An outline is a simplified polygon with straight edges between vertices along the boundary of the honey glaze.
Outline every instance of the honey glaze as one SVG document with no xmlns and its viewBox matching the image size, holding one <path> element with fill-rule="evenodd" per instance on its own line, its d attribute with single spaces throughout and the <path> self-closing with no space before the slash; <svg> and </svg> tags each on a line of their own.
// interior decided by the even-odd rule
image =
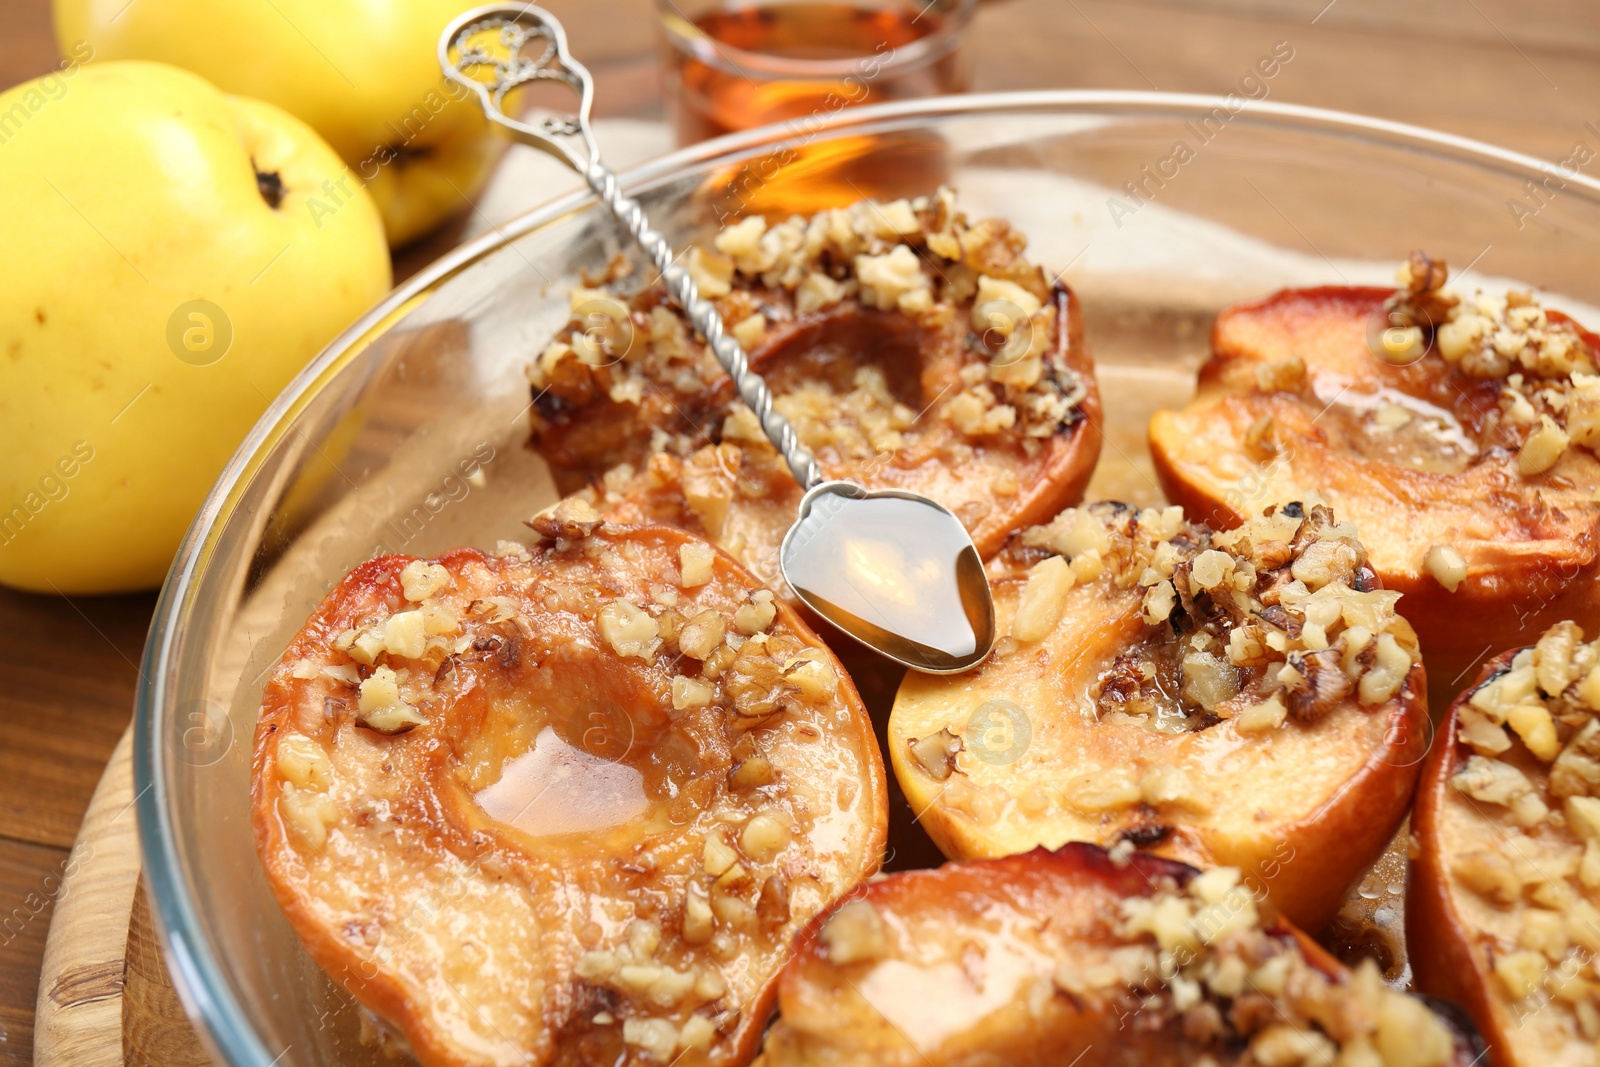
<svg viewBox="0 0 1600 1067">
<path fill-rule="evenodd" d="M 945 674 L 966 669 L 988 656 L 995 634 L 992 598 L 981 561 L 964 526 L 947 510 L 926 498 L 889 491 L 871 493 L 848 483 L 832 482 L 813 487 L 802 503 L 800 516 L 783 541 L 782 562 L 785 576 L 802 601 L 853 638 L 919 671 Z"/>
<path fill-rule="evenodd" d="M 544 839 L 571 835 L 574 847 L 593 847 L 599 837 L 614 842 L 633 840 L 689 823 L 714 790 L 706 779 L 690 720 L 673 721 L 671 707 L 660 705 L 647 688 L 627 685 L 627 669 L 613 670 L 611 689 L 569 683 L 569 692 L 540 688 L 543 672 L 521 675 L 522 690 L 486 683 L 479 688 L 495 692 L 473 738 L 460 740 L 457 778 L 474 803 L 477 816 L 527 838 Z"/>
<path fill-rule="evenodd" d="M 1480 449 L 1454 412 L 1436 403 L 1387 386 L 1368 391 L 1352 390 L 1348 384 L 1337 391 L 1320 383 L 1315 392 L 1327 426 L 1344 439 L 1352 450 L 1365 458 L 1415 470 L 1446 474 L 1461 473 L 1478 457 Z"/>
<path fill-rule="evenodd" d="M 550 725 L 539 733 L 531 750 L 504 763 L 499 780 L 476 793 L 475 800 L 488 816 L 534 837 L 609 830 L 645 816 L 650 808 L 643 774 L 634 767 L 599 756 L 564 741 Z"/>
<path fill-rule="evenodd" d="M 890 958 L 878 961 L 855 986 L 864 1001 L 925 1055 L 936 1055 L 940 1046 L 955 1036 L 977 1030 L 986 1020 L 1004 1021 L 1004 1009 L 1020 1000 L 1035 983 L 1050 983 L 1057 962 L 1029 941 L 1038 936 L 1008 907 L 991 905 L 973 919 L 982 931 L 982 952 L 955 950 L 956 958 L 913 960 Z M 903 928 L 902 937 L 919 933 L 926 937 L 929 931 Z"/>
<path fill-rule="evenodd" d="M 546 604 L 562 610 L 528 617 L 527 632 L 506 621 L 491 623 L 472 640 L 484 650 L 454 658 L 437 695 L 463 818 L 474 829 L 507 831 L 520 847 L 586 849 L 611 848 L 688 823 L 714 790 L 704 774 L 700 734 L 716 709 L 675 712 L 654 660 L 619 655 L 564 613 L 596 610 L 574 583 L 548 580 L 535 587 Z M 623 561 L 620 553 L 591 565 L 602 567 Z M 478 621 L 469 608 L 458 612 L 474 625 Z M 659 557 L 651 565 L 664 570 L 668 557 Z M 649 602 L 637 592 L 629 601 Z"/>
</svg>

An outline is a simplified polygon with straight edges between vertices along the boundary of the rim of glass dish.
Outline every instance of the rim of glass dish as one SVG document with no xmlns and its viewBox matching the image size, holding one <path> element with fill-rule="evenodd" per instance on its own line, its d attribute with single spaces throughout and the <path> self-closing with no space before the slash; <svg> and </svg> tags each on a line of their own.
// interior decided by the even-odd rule
<svg viewBox="0 0 1600 1067">
<path fill-rule="evenodd" d="M 669 45 L 703 63 L 726 73 L 774 80 L 787 78 L 833 80 L 861 77 L 865 68 L 876 61 L 879 65 L 876 77 L 884 71 L 900 71 L 921 66 L 941 58 L 957 47 L 975 12 L 979 0 L 953 0 L 950 11 L 942 16 L 948 21 L 927 36 L 895 49 L 886 56 L 877 53 L 833 59 L 802 59 L 752 51 L 712 39 L 700 32 L 689 33 L 678 26 L 694 26 L 672 0 L 657 0 L 657 22 Z"/>
<path fill-rule="evenodd" d="M 230 513 L 229 502 L 255 472 L 255 457 L 274 440 L 274 430 L 321 381 L 325 388 L 334 380 L 325 374 L 355 344 L 411 300 L 512 241 L 566 215 L 596 207 L 592 194 L 582 189 L 547 202 L 444 255 L 396 289 L 331 342 L 279 393 L 229 460 L 186 533 L 158 599 L 144 653 L 135 704 L 134 765 L 138 830 L 160 943 L 177 992 L 210 1052 L 231 1067 L 272 1067 L 287 1050 L 269 1050 L 246 1020 L 240 1003 L 226 983 L 213 948 L 201 937 L 183 873 L 176 868 L 177 850 L 167 794 L 167 771 L 158 740 L 172 710 L 163 706 L 170 690 L 175 648 L 216 533 Z M 1224 106 L 1252 124 L 1289 128 L 1455 158 L 1521 176 L 1556 174 L 1567 183 L 1566 189 L 1600 204 L 1600 181 L 1578 173 L 1568 174 L 1547 161 L 1465 137 L 1351 113 L 1267 101 L 1255 102 L 1210 95 L 1096 90 L 1051 90 L 938 97 L 842 110 L 802 130 L 786 123 L 728 135 L 667 154 L 622 174 L 622 185 L 635 191 L 724 158 L 735 159 L 754 150 L 810 139 L 836 130 L 867 126 L 892 129 L 910 123 L 1002 112 L 1106 113 L 1149 117 L 1188 117 Z"/>
</svg>

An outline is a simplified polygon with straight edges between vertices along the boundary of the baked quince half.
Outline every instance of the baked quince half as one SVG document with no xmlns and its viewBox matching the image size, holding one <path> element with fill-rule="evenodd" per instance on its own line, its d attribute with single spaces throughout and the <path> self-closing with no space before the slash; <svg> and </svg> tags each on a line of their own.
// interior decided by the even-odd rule
<svg viewBox="0 0 1600 1067">
<path fill-rule="evenodd" d="M 252 803 L 256 845 L 277 900 L 314 959 L 426 1067 L 541 1065 L 745 1064 L 753 1053 L 795 931 L 879 866 L 886 833 L 885 781 L 871 726 L 849 679 L 812 631 L 739 566 L 705 542 L 672 528 L 609 528 L 567 506 L 537 521 L 546 541 L 494 556 L 463 548 L 431 560 L 380 556 L 347 576 L 306 624 L 267 683 L 255 742 Z"/>
<path fill-rule="evenodd" d="M 1060 850 L 897 873 L 873 882 L 822 919 L 783 975 L 779 989 L 780 1018 L 767 1035 L 760 1067 L 1127 1067 L 1470 1067 L 1481 1051 L 1472 1031 L 1424 999 L 1385 987 L 1371 959 L 1352 972 L 1288 923 L 1266 919 L 1236 869 L 1197 870 L 1165 859 L 1075 843 Z"/>
<path fill-rule="evenodd" d="M 1415 842 L 1407 885 L 1406 917 L 1408 950 L 1419 989 L 1454 1000 L 1467 1010 L 1489 1042 L 1495 1067 L 1577 1067 L 1600 1062 L 1600 969 L 1600 746 L 1600 642 L 1586 642 L 1578 625 L 1566 620 L 1548 629 L 1534 645 L 1497 655 L 1453 705 L 1424 771 L 1410 828 Z"/>
<path fill-rule="evenodd" d="M 1532 640 L 1556 620 L 1600 625 L 1600 459 L 1600 378 L 1595 371 L 1600 338 L 1522 292 L 1462 299 L 1446 290 L 1446 265 L 1416 253 L 1403 268 L 1400 289 L 1337 287 L 1285 291 L 1220 313 L 1195 397 L 1183 410 L 1158 412 L 1148 429 L 1155 466 L 1168 497 L 1213 526 L 1234 526 L 1265 503 L 1305 498 L 1314 491 L 1361 531 L 1371 562 L 1386 588 L 1402 592 L 1436 684 L 1456 679 L 1491 649 Z"/>
<path fill-rule="evenodd" d="M 962 520 L 985 558 L 1016 528 L 1043 520 L 1082 497 L 1101 445 L 1099 397 L 1076 298 L 1024 256 L 1024 238 L 1002 221 L 969 222 L 956 208 L 953 193 L 942 189 L 936 196 L 883 203 L 870 201 L 771 224 L 755 215 L 724 228 L 709 247 L 693 247 L 682 261 L 772 387 L 777 403 L 828 477 L 919 492 L 946 506 Z M 595 507 L 616 520 L 665 522 L 703 535 L 740 560 L 773 590 L 786 591 L 778 566 L 778 546 L 796 516 L 802 490 L 683 313 L 656 283 L 625 298 L 585 287 L 571 293 L 573 319 L 531 368 L 533 446 L 550 461 L 563 492 L 584 491 Z"/>
<path fill-rule="evenodd" d="M 906 675 L 888 723 L 888 751 L 898 780 L 923 827 L 950 858 L 995 857 L 1076 841 L 1132 845 L 1203 868 L 1235 866 L 1284 916 L 1317 930 L 1337 911 L 1346 891 L 1382 852 L 1405 815 L 1428 740 L 1424 673 L 1411 627 L 1394 611 L 1398 595 L 1381 587 L 1352 528 L 1323 506 L 1291 504 L 1225 532 L 1186 522 L 1180 508 L 1135 510 L 1098 502 L 1022 532 L 988 566 L 1001 638 L 989 660 L 962 675 Z"/>
</svg>

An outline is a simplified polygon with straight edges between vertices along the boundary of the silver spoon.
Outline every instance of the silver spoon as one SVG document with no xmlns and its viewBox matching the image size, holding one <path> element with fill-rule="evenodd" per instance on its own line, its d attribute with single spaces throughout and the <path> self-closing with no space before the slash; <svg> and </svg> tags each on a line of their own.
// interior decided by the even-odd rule
<svg viewBox="0 0 1600 1067">
<path fill-rule="evenodd" d="M 955 674 L 986 658 L 996 638 L 992 595 L 980 558 L 966 529 L 948 509 L 924 496 L 900 490 L 870 491 L 849 481 L 827 480 L 785 417 L 774 408 L 771 391 L 760 375 L 750 369 L 746 352 L 727 331 L 714 305 L 703 297 L 665 239 L 650 227 L 641 204 L 622 193 L 617 178 L 602 162 L 590 123 L 594 85 L 588 70 L 570 56 L 561 23 L 540 8 L 524 4 L 492 4 L 469 10 L 451 22 L 440 39 L 438 56 L 445 75 L 476 93 L 488 117 L 519 140 L 571 165 L 651 258 L 670 293 L 682 306 L 805 491 L 796 521 L 781 543 L 780 564 L 785 579 L 808 606 L 855 639 L 913 670 Z M 564 84 L 579 97 L 578 112 L 525 121 L 504 110 L 508 92 L 541 80 Z"/>
</svg>

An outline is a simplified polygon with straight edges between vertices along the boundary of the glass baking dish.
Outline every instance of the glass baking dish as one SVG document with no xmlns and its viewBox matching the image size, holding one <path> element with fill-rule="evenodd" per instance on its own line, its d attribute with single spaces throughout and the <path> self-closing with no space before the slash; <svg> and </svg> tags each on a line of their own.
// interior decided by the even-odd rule
<svg viewBox="0 0 1600 1067">
<path fill-rule="evenodd" d="M 543 206 L 450 254 L 401 287 L 326 349 L 278 397 L 231 460 L 191 527 L 163 590 L 146 650 L 137 706 L 137 809 L 147 877 L 172 978 L 205 1043 L 231 1067 L 378 1064 L 381 1055 L 360 1043 L 355 1007 L 305 955 L 270 895 L 253 848 L 248 812 L 250 745 L 263 678 L 315 605 L 347 570 L 377 552 L 419 555 L 526 534 L 521 521 L 555 497 L 544 462 L 526 446 L 529 393 L 522 369 L 568 317 L 567 290 L 627 245 L 588 195 L 573 194 Z M 1131 92 L 1043 92 L 952 97 L 852 110 L 711 141 L 630 171 L 623 182 L 678 247 L 740 211 L 808 210 L 872 195 L 915 195 L 952 183 L 971 217 L 1006 216 L 1029 237 L 1032 257 L 1059 272 L 1080 296 L 1106 408 L 1106 449 L 1089 495 L 1146 504 L 1160 499 L 1144 444 L 1149 414 L 1187 400 L 1218 309 L 1292 284 L 1391 284 L 1396 264 L 1416 247 L 1452 263 L 1464 288 L 1534 285 L 1578 318 L 1600 322 L 1600 273 L 1591 269 L 1600 239 L 1600 182 L 1525 156 L 1424 129 L 1265 101 Z M 1352 898 L 1380 926 L 1399 932 L 1396 854 Z"/>
</svg>

